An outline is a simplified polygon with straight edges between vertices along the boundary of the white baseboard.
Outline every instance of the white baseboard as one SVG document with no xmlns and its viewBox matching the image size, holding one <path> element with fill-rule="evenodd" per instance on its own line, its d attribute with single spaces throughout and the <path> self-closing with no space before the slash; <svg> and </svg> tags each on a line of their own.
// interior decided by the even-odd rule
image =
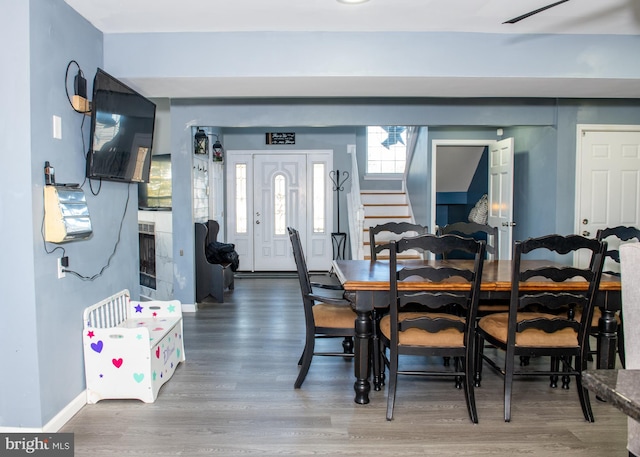
<svg viewBox="0 0 640 457">
<path fill-rule="evenodd" d="M 26 427 L 0 427 L 0 432 L 5 433 L 54 433 L 58 431 L 76 414 L 86 405 L 86 391 L 83 391 L 67 405 L 46 424 L 42 428 Z"/>
<path fill-rule="evenodd" d="M 181 306 L 182 312 L 189 313 L 195 313 L 197 310 L 197 304 L 182 304 Z"/>
</svg>

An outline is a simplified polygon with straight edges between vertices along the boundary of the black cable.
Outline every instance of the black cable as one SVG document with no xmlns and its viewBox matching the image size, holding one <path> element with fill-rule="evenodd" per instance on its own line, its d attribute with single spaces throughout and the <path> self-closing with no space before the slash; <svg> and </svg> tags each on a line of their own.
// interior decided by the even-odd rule
<svg viewBox="0 0 640 457">
<path fill-rule="evenodd" d="M 72 60 L 68 63 L 65 74 L 65 79 L 64 83 L 65 87 L 65 92 L 69 103 L 73 110 L 79 113 L 86 114 L 91 112 L 91 110 L 85 111 L 81 111 L 76 109 L 73 105 L 73 103 L 69 94 L 68 87 L 68 78 L 69 70 L 71 65 L 74 64 L 76 65 L 80 74 L 80 75 L 84 77 L 83 73 L 79 65 L 75 60 Z"/>
<path fill-rule="evenodd" d="M 127 197 L 123 213 L 121 219 L 119 227 L 117 239 L 112 252 L 109 257 L 107 263 L 103 266 L 99 272 L 92 276 L 84 276 L 77 272 L 72 270 L 67 269 L 63 269 L 62 271 L 70 274 L 75 276 L 84 281 L 92 281 L 101 276 L 104 272 L 110 265 L 111 261 L 115 254 L 118 246 L 120 242 L 121 238 L 122 229 L 128 206 L 130 198 L 130 188 L 133 187 L 129 184 L 127 187 Z"/>
<path fill-rule="evenodd" d="M 49 251 L 47 248 L 47 242 L 45 236 L 44 230 L 46 214 L 46 210 L 43 204 L 43 214 L 41 226 L 41 234 L 43 242 L 44 251 L 48 254 L 51 254 L 60 249 L 62 250 L 62 257 L 66 256 L 65 250 L 63 246 L 56 246 L 53 250 Z"/>
</svg>

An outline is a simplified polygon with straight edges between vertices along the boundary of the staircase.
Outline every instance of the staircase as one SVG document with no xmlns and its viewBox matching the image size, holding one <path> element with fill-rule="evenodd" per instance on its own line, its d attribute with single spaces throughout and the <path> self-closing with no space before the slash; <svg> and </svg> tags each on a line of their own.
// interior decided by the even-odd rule
<svg viewBox="0 0 640 457">
<path fill-rule="evenodd" d="M 370 260 L 369 226 L 371 227 L 388 222 L 414 222 L 409 206 L 406 193 L 398 191 L 361 191 L 360 196 L 361 202 L 364 208 L 363 249 L 364 259 Z M 419 252 L 407 251 L 398 256 L 398 258 L 421 258 Z M 380 259 L 389 259 L 388 251 L 382 251 L 377 257 Z M 388 234 L 382 233 L 383 238 L 381 242 L 390 241 L 392 234 Z"/>
</svg>

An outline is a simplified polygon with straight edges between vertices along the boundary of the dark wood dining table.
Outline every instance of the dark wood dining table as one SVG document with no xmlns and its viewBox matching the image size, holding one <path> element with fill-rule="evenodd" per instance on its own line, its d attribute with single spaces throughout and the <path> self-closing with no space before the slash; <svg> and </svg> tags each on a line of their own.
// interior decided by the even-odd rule
<svg viewBox="0 0 640 457">
<path fill-rule="evenodd" d="M 388 308 L 389 304 L 390 273 L 388 260 L 334 260 L 331 268 L 345 289 L 345 297 L 350 300 L 356 313 L 354 346 L 355 358 L 354 370 L 356 380 L 354 384 L 355 402 L 359 404 L 369 404 L 371 365 L 371 349 L 373 334 L 373 328 L 371 315 L 373 310 Z M 599 291 L 596 301 L 602 312 L 599 324 L 597 348 L 597 368 L 609 369 L 614 368 L 615 362 L 617 334 L 617 322 L 614 313 L 621 309 L 620 279 L 614 275 L 603 274 L 601 281 Z M 480 300 L 503 302 L 509 299 L 511 288 L 512 262 L 508 260 L 487 260 L 484 265 L 481 286 Z M 565 282 L 561 285 L 548 280 L 534 278 L 521 287 L 521 290 L 535 291 L 558 290 L 586 291 L 588 286 L 586 281 L 580 280 Z M 440 285 L 435 286 L 417 282 L 405 286 L 409 289 L 418 288 L 431 287 L 442 290 L 454 290 L 464 285 L 448 282 L 445 289 Z M 402 260 L 401 265 L 452 262 L 456 263 L 472 262 L 468 260 Z M 554 262 L 546 260 L 522 260 L 522 266 L 526 268 L 554 264 Z M 374 378 L 374 384 L 378 390 L 382 381 Z"/>
</svg>

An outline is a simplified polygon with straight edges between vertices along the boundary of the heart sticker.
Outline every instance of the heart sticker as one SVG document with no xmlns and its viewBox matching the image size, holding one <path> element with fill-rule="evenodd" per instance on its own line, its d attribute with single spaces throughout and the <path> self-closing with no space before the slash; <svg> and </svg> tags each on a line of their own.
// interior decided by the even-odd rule
<svg viewBox="0 0 640 457">
<path fill-rule="evenodd" d="M 160 356 L 160 349 L 161 348 L 157 347 L 155 353 L 156 351 L 156 356 L 159 360 Z"/>
<path fill-rule="evenodd" d="M 123 359 L 121 358 L 117 359 L 112 359 L 112 361 L 113 365 L 117 368 L 120 368 L 123 362 Z"/>
<path fill-rule="evenodd" d="M 91 343 L 91 347 L 95 352 L 99 353 L 102 351 L 103 347 L 103 342 L 104 341 L 100 340 L 95 343 Z"/>
<path fill-rule="evenodd" d="M 134 379 L 137 383 L 141 383 L 143 381 L 144 377 L 144 373 L 134 373 L 133 375 Z"/>
</svg>

